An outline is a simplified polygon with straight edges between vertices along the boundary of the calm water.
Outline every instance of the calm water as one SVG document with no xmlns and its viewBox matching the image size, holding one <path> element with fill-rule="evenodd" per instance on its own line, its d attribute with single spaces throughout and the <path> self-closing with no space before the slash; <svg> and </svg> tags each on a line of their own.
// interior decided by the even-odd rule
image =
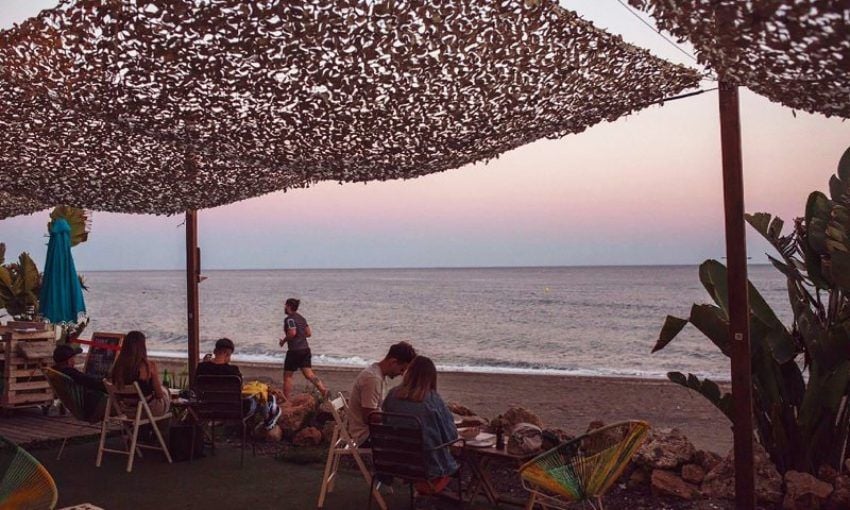
<svg viewBox="0 0 850 510">
<path fill-rule="evenodd" d="M 244 359 L 281 359 L 284 353 L 277 345 L 283 316 L 282 301 L 291 295 L 302 298 L 301 312 L 312 326 L 314 363 L 360 365 L 383 356 L 389 344 L 405 338 L 443 367 L 483 371 L 539 371 L 602 375 L 610 374 L 661 377 L 669 370 L 683 370 L 728 379 L 728 361 L 691 326 L 661 353 L 649 355 L 667 313 L 686 317 L 692 303 L 710 300 L 698 280 L 697 267 L 615 267 L 335 270 L 210 271 L 201 286 L 201 325 L 202 351 L 209 351 L 217 337 L 228 336 L 237 343 L 237 357 Z M 150 337 L 149 349 L 158 353 L 186 353 L 185 280 L 182 271 L 155 272 L 85 272 L 90 291 L 85 294 L 92 322 L 87 332 L 141 330 Z M 750 267 L 750 278 L 784 319 L 788 317 L 783 277 L 769 266 Z"/>
</svg>

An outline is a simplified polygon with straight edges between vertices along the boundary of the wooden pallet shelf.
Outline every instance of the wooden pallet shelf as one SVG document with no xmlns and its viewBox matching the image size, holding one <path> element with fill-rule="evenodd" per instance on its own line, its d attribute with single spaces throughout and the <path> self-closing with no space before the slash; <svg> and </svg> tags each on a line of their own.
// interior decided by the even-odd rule
<svg viewBox="0 0 850 510">
<path fill-rule="evenodd" d="M 52 358 L 51 354 L 55 341 L 53 330 L 44 328 L 36 323 L 29 327 L 25 324 L 12 323 L 0 327 L 0 378 L 0 408 L 7 409 L 48 405 L 54 400 L 53 392 L 40 368 L 52 366 Z M 36 353 L 34 357 L 28 357 L 24 354 L 32 355 Z"/>
</svg>

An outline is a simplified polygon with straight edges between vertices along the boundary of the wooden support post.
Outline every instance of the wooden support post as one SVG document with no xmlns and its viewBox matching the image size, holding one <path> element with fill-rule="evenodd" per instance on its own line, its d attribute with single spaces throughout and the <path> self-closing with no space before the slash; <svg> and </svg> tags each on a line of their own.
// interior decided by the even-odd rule
<svg viewBox="0 0 850 510">
<path fill-rule="evenodd" d="M 753 445 L 753 418 L 748 290 L 744 200 L 738 87 L 721 79 L 719 86 L 719 101 L 722 153 L 724 200 L 730 324 L 732 392 L 733 396 L 736 510 L 751 510 L 755 508 Z"/>
<path fill-rule="evenodd" d="M 187 210 L 186 215 L 186 261 L 187 295 L 188 355 L 188 363 L 190 384 L 194 384 L 196 370 L 200 354 L 199 341 L 199 290 L 198 286 L 200 273 L 200 250 L 198 246 L 197 210 Z"/>
</svg>

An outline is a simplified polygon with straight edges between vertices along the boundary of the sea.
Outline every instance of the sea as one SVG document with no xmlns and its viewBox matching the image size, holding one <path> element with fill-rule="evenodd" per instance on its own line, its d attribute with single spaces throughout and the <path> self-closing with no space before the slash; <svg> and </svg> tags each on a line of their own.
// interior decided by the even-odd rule
<svg viewBox="0 0 850 510">
<path fill-rule="evenodd" d="M 237 346 L 234 360 L 283 362 L 284 350 L 278 346 L 284 316 L 283 303 L 288 296 L 301 299 L 300 311 L 314 331 L 310 341 L 314 365 L 363 366 L 383 357 L 390 345 L 403 339 L 412 343 L 419 353 L 431 357 L 442 370 L 479 372 L 663 378 L 668 371 L 690 372 L 720 380 L 729 380 L 729 360 L 691 325 L 664 350 L 650 354 L 667 315 L 687 317 L 692 304 L 711 302 L 700 283 L 697 266 L 632 266 L 624 267 L 552 267 L 400 269 L 235 270 L 205 271 L 200 287 L 201 352 L 210 352 L 216 339 L 230 337 Z M 138 328 L 147 335 L 149 352 L 163 356 L 186 356 L 187 342 L 185 275 L 182 271 L 83 272 L 88 290 L 85 295 L 91 322 L 83 338 L 94 332 L 124 332 Z M 750 279 L 785 322 L 790 318 L 784 277 L 769 265 L 754 265 L 749 268 Z"/>
</svg>

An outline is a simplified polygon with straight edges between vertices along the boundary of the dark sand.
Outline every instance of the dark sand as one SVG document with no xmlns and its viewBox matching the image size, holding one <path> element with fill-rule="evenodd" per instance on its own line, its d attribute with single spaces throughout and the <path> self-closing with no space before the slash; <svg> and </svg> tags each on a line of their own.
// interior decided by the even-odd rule
<svg viewBox="0 0 850 510">
<path fill-rule="evenodd" d="M 572 435 L 583 432 L 591 421 L 598 420 L 609 423 L 627 419 L 643 419 L 656 428 L 678 427 L 690 438 L 697 448 L 711 450 L 724 455 L 732 446 L 731 424 L 725 416 L 700 396 L 665 380 L 600 377 L 445 372 L 439 374 L 439 392 L 447 402 L 459 402 L 488 419 L 502 413 L 510 406 L 518 404 L 536 413 L 547 427 L 561 428 Z M 359 369 L 332 367 L 315 367 L 316 372 L 333 392 L 350 390 Z M 245 379 L 272 380 L 276 386 L 282 386 L 282 365 L 237 362 Z M 160 359 L 159 364 L 171 372 L 185 365 L 177 360 Z M 304 391 L 309 384 L 300 373 L 295 375 L 295 391 Z"/>
</svg>

